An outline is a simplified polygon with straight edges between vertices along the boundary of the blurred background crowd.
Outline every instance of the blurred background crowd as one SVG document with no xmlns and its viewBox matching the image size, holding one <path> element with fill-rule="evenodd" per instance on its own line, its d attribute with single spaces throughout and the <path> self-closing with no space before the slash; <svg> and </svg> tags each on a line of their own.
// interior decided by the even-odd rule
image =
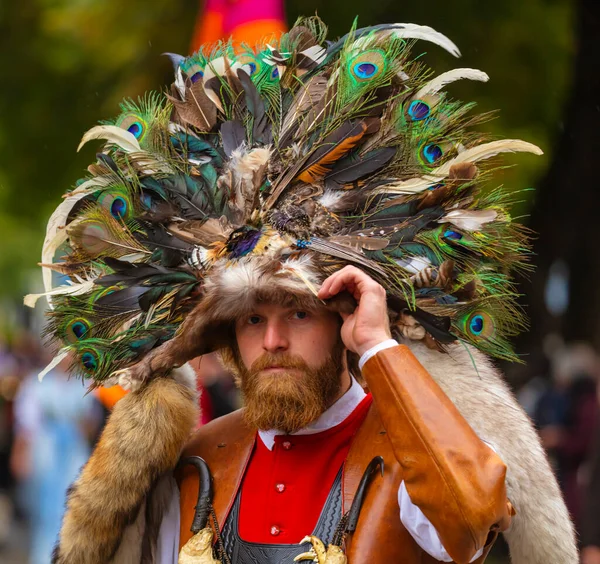
<svg viewBox="0 0 600 564">
<path fill-rule="evenodd" d="M 432 26 L 455 41 L 464 53 L 460 66 L 483 69 L 491 78 L 488 84 L 465 81 L 449 87 L 453 97 L 476 101 L 481 112 L 501 109 L 495 120 L 483 126 L 495 136 L 526 139 L 545 149 L 543 158 L 521 157 L 506 159 L 517 166 L 499 170 L 490 186 L 502 184 L 519 196 L 514 214 L 534 232 L 534 272 L 518 282 L 532 327 L 514 342 L 525 363 L 503 366 L 507 379 L 538 428 L 580 533 L 584 564 L 600 564 L 600 286 L 600 255 L 596 238 L 600 202 L 596 169 L 600 110 L 599 46 L 600 4 L 595 0 L 506 0 L 484 3 L 466 0 L 401 3 L 390 0 L 204 0 L 35 0 L 6 0 L 0 3 L 0 220 L 0 563 L 47 564 L 60 525 L 65 491 L 88 456 L 120 391 L 114 389 L 88 394 L 81 380 L 68 377 L 60 364 L 39 384 L 37 375 L 54 350 L 39 338 L 44 326 L 43 305 L 32 311 L 22 307 L 22 296 L 41 288 L 41 274 L 37 267 L 47 219 L 62 195 L 93 159 L 92 149 L 74 152 L 82 133 L 100 120 L 118 114 L 119 101 L 169 84 L 171 68 L 163 52 L 190 53 L 203 43 L 229 37 L 250 43 L 286 29 L 298 16 L 317 13 L 330 27 L 330 38 L 344 34 L 358 15 L 361 26 L 387 22 L 412 22 Z M 195 362 L 202 394 L 203 422 L 236 408 L 240 402 L 230 378 L 211 356 Z M 448 54 L 425 45 L 423 57 L 440 73 L 457 65 Z M 495 564 L 509 562 L 501 543 L 488 560 Z"/>
</svg>

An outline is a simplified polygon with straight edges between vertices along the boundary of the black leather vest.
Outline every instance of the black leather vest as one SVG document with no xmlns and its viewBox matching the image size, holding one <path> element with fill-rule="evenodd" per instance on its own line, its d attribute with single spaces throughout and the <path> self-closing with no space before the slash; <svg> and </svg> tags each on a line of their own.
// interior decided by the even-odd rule
<svg viewBox="0 0 600 564">
<path fill-rule="evenodd" d="M 267 544 L 247 542 L 240 538 L 238 525 L 241 499 L 241 487 L 238 492 L 233 506 L 222 530 L 222 537 L 227 554 L 233 564 L 293 564 L 295 557 L 309 550 L 311 546 L 309 543 L 299 544 Z M 324 505 L 315 528 L 312 534 L 322 540 L 326 546 L 332 541 L 336 528 L 342 516 L 342 491 L 341 487 L 342 469 L 340 469 Z"/>
</svg>

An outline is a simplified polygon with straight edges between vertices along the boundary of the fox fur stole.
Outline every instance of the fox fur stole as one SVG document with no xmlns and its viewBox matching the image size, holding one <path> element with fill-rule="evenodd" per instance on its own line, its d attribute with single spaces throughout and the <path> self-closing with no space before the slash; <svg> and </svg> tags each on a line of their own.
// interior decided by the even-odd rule
<svg viewBox="0 0 600 564">
<path fill-rule="evenodd" d="M 198 421 L 198 403 L 195 372 L 188 364 L 172 372 L 170 376 L 156 378 L 126 396 L 117 403 L 89 460 L 70 489 L 59 540 L 54 552 L 52 564 L 137 564 L 155 562 L 156 541 L 163 513 L 170 499 L 170 472 L 176 465 L 182 449 Z"/>
</svg>

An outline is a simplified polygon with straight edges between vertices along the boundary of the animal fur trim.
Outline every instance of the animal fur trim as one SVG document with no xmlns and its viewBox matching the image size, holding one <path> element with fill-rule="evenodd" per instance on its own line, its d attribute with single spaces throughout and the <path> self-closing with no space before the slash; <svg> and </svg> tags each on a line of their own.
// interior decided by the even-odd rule
<svg viewBox="0 0 600 564">
<path fill-rule="evenodd" d="M 140 535 L 152 522 L 160 524 L 161 516 L 156 514 L 147 520 L 153 508 L 160 508 L 164 503 L 157 503 L 147 506 L 146 498 L 164 475 L 175 467 L 182 449 L 198 419 L 197 396 L 193 371 L 189 365 L 175 372 L 174 376 L 154 378 L 148 384 L 129 394 L 117 403 L 92 455 L 70 490 L 58 545 L 53 556 L 52 564 L 98 564 L 152 561 L 141 558 L 145 553 L 151 559 L 152 549 L 145 547 Z M 155 497 L 160 502 L 160 490 Z M 119 549 L 125 534 L 126 540 Z"/>
<path fill-rule="evenodd" d="M 430 349 L 422 342 L 409 341 L 407 345 L 456 406 L 478 435 L 492 446 L 507 465 L 507 494 L 517 513 L 512 520 L 511 527 L 504 534 L 510 549 L 512 564 L 577 564 L 579 560 L 574 528 L 557 482 L 533 425 L 509 389 L 499 372 L 485 356 L 476 349 L 459 344 L 448 347 L 448 355 Z"/>
<path fill-rule="evenodd" d="M 255 258 L 230 264 L 223 264 L 214 267 L 210 277 L 205 282 L 203 299 L 187 316 L 176 336 L 167 342 L 151 351 L 137 364 L 122 371 L 128 380 L 146 381 L 153 375 L 163 373 L 196 357 L 227 345 L 229 341 L 228 327 L 235 318 L 248 312 L 257 302 L 264 301 L 293 304 L 298 307 L 311 309 L 324 303 L 315 296 L 321 280 L 317 275 L 311 257 L 306 255 L 300 258 L 290 258 L 282 261 L 281 257 L 265 259 Z M 347 295 L 331 301 L 330 307 L 335 311 L 348 310 Z"/>
</svg>

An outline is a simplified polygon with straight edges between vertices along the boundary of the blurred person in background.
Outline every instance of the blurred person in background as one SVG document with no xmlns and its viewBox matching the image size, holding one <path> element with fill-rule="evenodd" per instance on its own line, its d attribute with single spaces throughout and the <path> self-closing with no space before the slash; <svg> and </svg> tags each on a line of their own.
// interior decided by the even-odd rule
<svg viewBox="0 0 600 564">
<path fill-rule="evenodd" d="M 10 496 L 13 484 L 12 477 L 9 466 L 9 460 L 12 441 L 12 403 L 19 383 L 18 374 L 18 363 L 0 336 L 0 548 L 4 548 L 9 539 L 13 512 L 13 504 Z"/>
<path fill-rule="evenodd" d="M 67 370 L 69 362 L 68 357 L 45 376 L 43 382 L 38 382 L 37 370 L 29 373 L 23 382 L 15 399 L 15 438 L 10 462 L 13 474 L 22 486 L 31 529 L 30 562 L 34 564 L 49 562 L 57 538 L 64 509 L 64 499 L 68 488 L 75 479 L 90 453 L 91 440 L 95 437 L 102 419 L 100 407 L 92 394 L 86 394 L 86 390 L 81 381 L 68 377 Z"/>
<path fill-rule="evenodd" d="M 541 397 L 537 406 L 535 419 L 544 445 L 553 461 L 560 483 L 565 495 L 567 506 L 579 530 L 581 530 L 582 507 L 589 474 L 588 463 L 592 447 L 595 427 L 598 420 L 598 405 L 596 391 L 598 368 L 598 357 L 588 344 L 576 344 L 561 348 L 552 359 L 553 384 Z"/>
<path fill-rule="evenodd" d="M 600 564 L 600 419 L 597 419 L 592 453 L 589 471 L 589 482 L 585 498 L 581 535 L 582 553 L 582 564 Z M 597 383 L 597 399 L 600 404 L 600 380 Z"/>
<path fill-rule="evenodd" d="M 226 371 L 218 359 L 216 353 L 210 353 L 189 361 L 197 376 L 197 387 L 200 394 L 200 419 L 199 424 L 205 424 L 214 419 L 232 412 L 241 406 L 241 399 L 232 375 Z"/>
</svg>

